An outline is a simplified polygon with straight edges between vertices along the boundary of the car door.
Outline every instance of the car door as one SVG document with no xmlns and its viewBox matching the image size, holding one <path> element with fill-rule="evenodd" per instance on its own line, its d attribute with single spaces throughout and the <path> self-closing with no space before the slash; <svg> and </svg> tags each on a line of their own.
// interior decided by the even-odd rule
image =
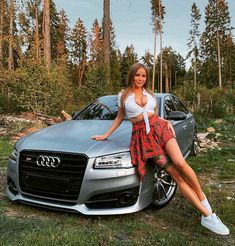
<svg viewBox="0 0 235 246">
<path fill-rule="evenodd" d="M 173 120 L 171 121 L 174 128 L 176 134 L 176 138 L 180 148 L 183 155 L 185 155 L 187 151 L 187 147 L 189 145 L 185 143 L 188 141 L 186 140 L 187 136 L 187 130 L 186 132 L 187 126 L 184 121 L 185 120 L 176 120 L 178 121 Z M 175 97 L 173 101 L 173 97 L 171 95 L 167 95 L 164 99 L 164 118 L 166 118 L 167 119 L 170 112 L 174 111 L 178 111 L 176 107 L 176 104 L 174 103 L 175 99 Z"/>
<path fill-rule="evenodd" d="M 182 126 L 184 130 L 184 134 L 183 135 L 184 137 L 182 145 L 184 145 L 183 149 L 185 150 L 185 154 L 186 153 L 191 150 L 191 148 L 193 140 L 195 128 L 195 120 L 192 113 L 188 110 L 178 98 L 174 96 L 172 96 L 172 99 L 174 103 L 176 110 L 179 111 L 183 112 L 186 114 L 187 118 L 181 122 Z"/>
</svg>

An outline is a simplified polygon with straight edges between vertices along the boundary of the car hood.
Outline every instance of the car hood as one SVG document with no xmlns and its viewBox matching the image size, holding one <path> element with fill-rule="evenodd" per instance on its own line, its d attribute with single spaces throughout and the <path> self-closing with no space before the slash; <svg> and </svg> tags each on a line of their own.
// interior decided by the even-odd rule
<svg viewBox="0 0 235 246">
<path fill-rule="evenodd" d="M 48 127 L 40 130 L 26 137 L 21 143 L 18 150 L 28 149 L 26 150 L 38 150 L 66 152 L 73 153 L 80 153 L 85 154 L 89 157 L 93 157 L 125 151 L 129 151 L 129 146 L 131 134 L 131 123 L 124 120 L 117 130 L 110 136 L 104 141 L 96 141 L 90 138 L 94 135 L 100 135 L 106 132 L 109 128 L 113 121 L 107 120 L 70 120 L 72 121 L 67 121 L 54 125 Z"/>
</svg>

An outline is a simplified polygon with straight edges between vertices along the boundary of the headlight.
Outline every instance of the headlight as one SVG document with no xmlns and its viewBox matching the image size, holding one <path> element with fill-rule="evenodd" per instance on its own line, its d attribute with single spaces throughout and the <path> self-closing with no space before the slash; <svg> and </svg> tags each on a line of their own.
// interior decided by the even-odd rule
<svg viewBox="0 0 235 246">
<path fill-rule="evenodd" d="M 117 154 L 104 156 L 100 157 L 97 157 L 95 160 L 94 168 L 98 168 L 102 169 L 109 168 L 130 168 L 134 166 L 131 163 L 130 153 L 128 152 L 124 152 L 126 153 L 121 153 Z"/>
<path fill-rule="evenodd" d="M 13 150 L 11 154 L 10 158 L 16 161 L 17 159 L 18 151 L 15 146 L 14 146 Z"/>
</svg>

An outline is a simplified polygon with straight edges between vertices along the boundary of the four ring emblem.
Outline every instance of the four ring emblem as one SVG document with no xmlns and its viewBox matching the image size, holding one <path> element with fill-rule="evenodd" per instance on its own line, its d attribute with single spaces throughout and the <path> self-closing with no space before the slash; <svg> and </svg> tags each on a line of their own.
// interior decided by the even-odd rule
<svg viewBox="0 0 235 246">
<path fill-rule="evenodd" d="M 45 167 L 50 167 L 55 168 L 59 166 L 61 161 L 59 157 L 53 156 L 49 156 L 41 155 L 37 157 L 36 163 L 38 166 Z"/>
</svg>

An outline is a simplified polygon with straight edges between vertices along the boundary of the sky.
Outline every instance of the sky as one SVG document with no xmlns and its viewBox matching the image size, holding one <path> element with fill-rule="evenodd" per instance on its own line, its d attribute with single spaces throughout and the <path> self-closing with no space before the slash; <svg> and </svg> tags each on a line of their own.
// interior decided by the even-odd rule
<svg viewBox="0 0 235 246">
<path fill-rule="evenodd" d="M 152 29 L 151 11 L 150 0 L 110 0 L 110 16 L 115 30 L 117 47 L 123 52 L 127 46 L 133 44 L 135 51 L 140 59 L 148 49 L 153 55 L 154 37 Z M 209 0 L 162 0 L 162 2 L 165 7 L 166 12 L 164 20 L 165 22 L 163 28 L 163 47 L 171 46 L 175 51 L 180 53 L 184 58 L 188 52 L 187 42 L 189 37 L 191 7 L 194 1 L 199 8 L 202 15 L 200 29 L 202 32 L 204 27 L 204 9 Z M 58 11 L 64 9 L 70 21 L 70 25 L 72 28 L 79 17 L 84 23 L 88 32 L 90 32 L 93 23 L 96 18 L 101 25 L 103 13 L 103 0 L 54 0 Z M 231 26 L 235 27 L 235 0 L 228 0 L 231 22 Z M 233 29 L 233 35 L 235 38 L 235 32 Z M 159 54 L 159 47 L 157 47 L 157 51 Z"/>
</svg>

